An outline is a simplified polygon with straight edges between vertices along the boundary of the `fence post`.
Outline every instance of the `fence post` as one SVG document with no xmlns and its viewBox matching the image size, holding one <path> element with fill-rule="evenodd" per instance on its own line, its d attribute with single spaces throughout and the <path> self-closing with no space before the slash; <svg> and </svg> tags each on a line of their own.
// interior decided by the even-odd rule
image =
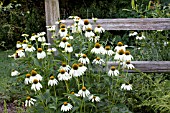
<svg viewBox="0 0 170 113">
<path fill-rule="evenodd" d="M 57 20 L 60 19 L 59 3 L 59 0 L 45 0 L 45 10 L 46 22 L 46 26 L 49 26 L 54 25 Z M 51 38 L 51 34 L 48 30 L 47 32 L 47 35 L 48 43 L 52 43 L 53 41 Z M 58 28 L 57 26 L 56 28 Z"/>
</svg>

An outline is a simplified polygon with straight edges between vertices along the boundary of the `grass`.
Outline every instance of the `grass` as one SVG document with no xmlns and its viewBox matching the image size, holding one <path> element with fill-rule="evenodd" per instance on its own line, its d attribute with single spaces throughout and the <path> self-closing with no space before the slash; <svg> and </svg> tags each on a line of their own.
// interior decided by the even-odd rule
<svg viewBox="0 0 170 113">
<path fill-rule="evenodd" d="M 0 70 L 1 68 L 0 75 L 0 82 L 1 80 L 0 85 L 0 102 L 3 102 L 5 100 L 10 100 L 10 96 L 6 94 L 6 93 L 8 89 L 8 87 L 11 87 L 8 85 L 8 81 L 11 77 L 10 75 L 11 73 L 12 67 L 12 63 L 13 59 L 12 58 L 8 58 L 8 55 L 10 55 L 14 53 L 14 51 L 10 50 L 6 50 L 8 51 L 0 51 Z"/>
</svg>

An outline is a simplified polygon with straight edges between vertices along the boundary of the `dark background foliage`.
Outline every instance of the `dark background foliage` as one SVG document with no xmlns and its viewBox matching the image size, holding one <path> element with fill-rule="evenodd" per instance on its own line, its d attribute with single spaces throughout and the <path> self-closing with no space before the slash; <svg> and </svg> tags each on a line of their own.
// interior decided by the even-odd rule
<svg viewBox="0 0 170 113">
<path fill-rule="evenodd" d="M 30 35 L 33 33 L 37 33 L 42 31 L 46 31 L 45 22 L 45 14 L 44 1 L 46 0 L 0 0 L 4 4 L 3 5 L 0 9 L 0 19 L 1 17 L 0 24 L 1 24 L 0 29 L 0 48 L 3 49 L 10 49 L 15 47 L 15 42 L 18 40 L 23 40 L 23 39 L 20 34 L 26 33 Z M 72 15 L 76 15 L 82 18 L 90 18 L 94 17 L 101 18 L 123 18 L 138 17 L 138 14 L 135 12 L 129 12 L 121 10 L 123 9 L 131 9 L 131 0 L 59 0 L 60 5 L 60 9 L 61 19 L 65 19 L 69 17 L 68 16 Z M 148 5 L 149 0 L 134 0 L 139 4 L 144 4 L 144 6 Z M 170 3 L 170 0 L 160 0 L 160 3 L 165 4 L 166 4 Z M 124 34 L 121 32 L 115 32 L 117 33 Z M 9 6 L 13 6 L 11 7 L 9 9 Z"/>
</svg>

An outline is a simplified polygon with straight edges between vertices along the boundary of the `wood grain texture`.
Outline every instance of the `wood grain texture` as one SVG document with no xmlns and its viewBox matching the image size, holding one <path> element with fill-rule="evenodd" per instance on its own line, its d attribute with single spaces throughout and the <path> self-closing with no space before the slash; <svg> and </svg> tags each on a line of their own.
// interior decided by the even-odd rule
<svg viewBox="0 0 170 113">
<path fill-rule="evenodd" d="M 99 24 L 106 30 L 170 30 L 170 18 L 118 18 L 114 19 L 99 19 L 97 20 L 97 24 Z M 65 20 L 65 24 L 67 25 L 71 25 L 73 24 L 73 20 Z M 94 23 L 92 19 L 88 19 L 92 25 L 93 23 L 94 25 Z M 95 27 L 95 25 L 92 26 Z M 83 18 L 82 20 L 84 20 Z"/>
<path fill-rule="evenodd" d="M 131 70 L 123 70 L 127 72 L 128 71 L 130 73 L 136 73 L 140 72 L 151 73 L 170 73 L 170 61 L 131 61 L 131 65 L 132 63 L 135 67 L 135 69 Z M 118 66 L 118 62 L 108 62 L 108 68 L 109 70 L 111 66 L 119 67 Z"/>
<path fill-rule="evenodd" d="M 60 18 L 59 5 L 59 1 L 57 0 L 45 0 L 45 10 L 46 22 L 46 26 L 49 26 L 54 25 L 56 21 Z M 47 32 L 47 38 L 49 43 L 52 43 L 53 42 L 51 38 L 51 34 L 48 30 Z M 56 28 L 58 28 L 57 26 Z"/>
</svg>

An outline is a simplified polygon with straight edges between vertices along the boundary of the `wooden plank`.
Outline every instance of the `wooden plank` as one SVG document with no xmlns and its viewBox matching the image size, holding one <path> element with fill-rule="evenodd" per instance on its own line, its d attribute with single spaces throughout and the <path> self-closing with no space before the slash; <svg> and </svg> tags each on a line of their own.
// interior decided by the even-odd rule
<svg viewBox="0 0 170 113">
<path fill-rule="evenodd" d="M 118 18 L 116 19 L 99 19 L 97 20 L 97 24 L 99 24 L 106 30 L 170 30 L 170 18 L 123 18 L 123 19 Z M 65 20 L 65 24 L 67 25 L 71 25 L 73 24 L 73 20 Z M 87 19 L 89 20 L 91 24 L 93 24 L 93 20 L 91 19 Z M 95 27 L 95 25 L 92 26 Z M 84 20 L 83 18 L 82 20 Z"/>
<path fill-rule="evenodd" d="M 57 20 L 60 19 L 59 5 L 59 1 L 57 0 L 45 0 L 45 10 L 46 22 L 46 26 L 49 26 L 54 25 Z M 47 32 L 47 38 L 49 43 L 52 43 L 53 42 L 51 38 L 51 34 L 48 30 Z M 55 28 L 58 29 L 58 27 Z"/>
<path fill-rule="evenodd" d="M 131 70 L 123 70 L 126 72 L 128 71 L 130 73 L 136 73 L 140 72 L 149 73 L 170 73 L 170 61 L 131 61 L 131 65 L 132 63 L 135 67 L 135 69 Z M 109 70 L 111 66 L 119 67 L 118 66 L 118 62 L 110 62 L 106 63 L 108 64 L 108 68 Z"/>
</svg>

